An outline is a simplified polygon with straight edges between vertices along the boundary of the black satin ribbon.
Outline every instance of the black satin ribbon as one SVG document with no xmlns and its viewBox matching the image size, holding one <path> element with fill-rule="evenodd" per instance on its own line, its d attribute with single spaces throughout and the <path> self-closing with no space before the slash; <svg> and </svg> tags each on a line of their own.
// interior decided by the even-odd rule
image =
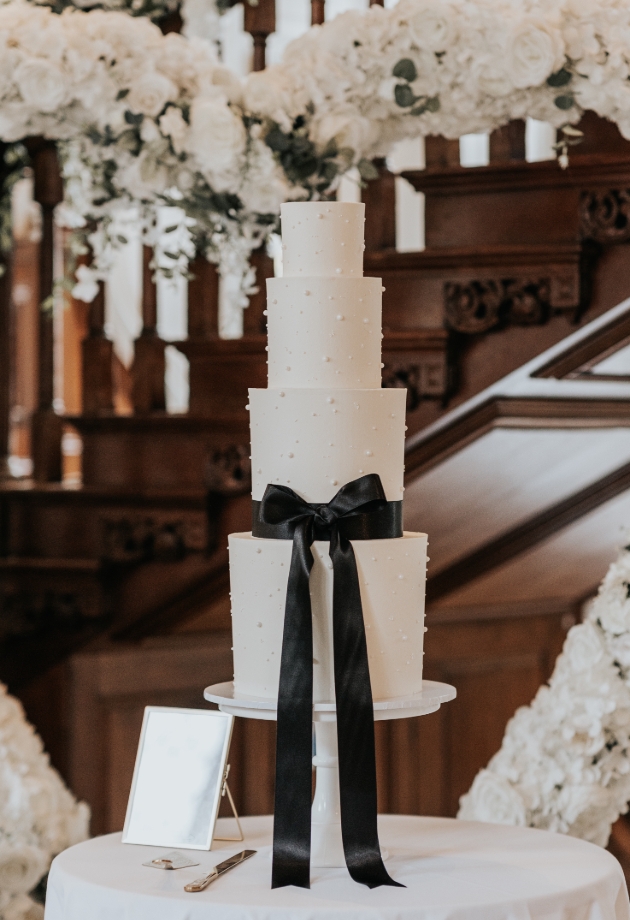
<svg viewBox="0 0 630 920">
<path fill-rule="evenodd" d="M 285 612 L 278 701 L 272 888 L 290 885 L 310 888 L 313 672 L 313 631 L 309 582 L 313 561 L 311 546 L 316 539 L 328 539 L 334 572 L 333 603 L 333 634 L 342 838 L 347 867 L 353 879 L 372 888 L 384 885 L 404 887 L 389 877 L 382 860 L 377 829 L 377 795 L 373 705 L 365 633 L 356 560 L 350 539 L 381 539 L 402 536 L 401 502 L 388 502 L 378 475 L 368 474 L 343 486 L 328 504 L 309 505 L 288 487 L 268 485 L 261 503 L 255 508 L 254 535 L 293 540 Z"/>
</svg>

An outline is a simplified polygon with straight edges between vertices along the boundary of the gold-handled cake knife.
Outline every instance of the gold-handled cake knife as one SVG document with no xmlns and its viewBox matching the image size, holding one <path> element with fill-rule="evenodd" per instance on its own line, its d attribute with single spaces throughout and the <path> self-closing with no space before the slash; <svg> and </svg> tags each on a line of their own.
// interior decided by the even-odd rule
<svg viewBox="0 0 630 920">
<path fill-rule="evenodd" d="M 254 850 L 245 850 L 216 865 L 207 876 L 200 878 L 184 886 L 185 892 L 197 892 L 205 890 L 211 883 L 231 869 L 238 865 L 258 852 Z"/>
</svg>

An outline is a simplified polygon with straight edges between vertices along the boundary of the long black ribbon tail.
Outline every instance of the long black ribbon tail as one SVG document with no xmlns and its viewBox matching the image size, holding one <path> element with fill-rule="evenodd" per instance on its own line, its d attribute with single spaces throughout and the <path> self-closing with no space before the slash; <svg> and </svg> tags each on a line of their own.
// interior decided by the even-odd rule
<svg viewBox="0 0 630 920">
<path fill-rule="evenodd" d="M 334 568 L 333 613 L 334 662 L 342 837 L 347 868 L 353 880 L 372 888 L 385 885 L 404 887 L 389 876 L 382 860 L 377 827 L 377 789 L 373 706 L 365 631 L 356 561 L 351 541 L 339 535 L 337 526 L 332 527 L 330 553 Z"/>
<path fill-rule="evenodd" d="M 295 527 L 286 601 L 278 701 L 272 889 L 292 885 L 310 889 L 311 808 L 312 779 L 313 635 L 309 579 L 313 561 L 311 546 L 313 539 L 313 518 L 304 518 Z"/>
</svg>

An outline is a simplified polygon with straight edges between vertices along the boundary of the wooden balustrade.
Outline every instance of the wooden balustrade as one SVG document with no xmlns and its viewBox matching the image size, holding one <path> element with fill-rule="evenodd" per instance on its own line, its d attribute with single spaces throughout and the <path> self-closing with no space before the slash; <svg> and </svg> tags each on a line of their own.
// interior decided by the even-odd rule
<svg viewBox="0 0 630 920">
<path fill-rule="evenodd" d="M 204 255 L 198 254 L 189 267 L 191 277 L 188 286 L 188 338 L 192 340 L 215 340 L 219 338 L 218 324 L 219 278 L 216 266 L 207 260 Z"/>
<path fill-rule="evenodd" d="M 11 336 L 12 332 L 11 315 L 11 260 L 9 255 L 0 252 L 0 480 L 9 476 L 8 458 L 9 452 L 11 381 Z M 7 145 L 0 142 L 0 195 L 4 194 L 4 184 L 8 174 L 5 164 L 4 158 Z"/>
<path fill-rule="evenodd" d="M 396 204 L 395 185 L 396 177 L 388 170 L 385 158 L 373 160 L 379 174 L 378 178 L 367 182 L 362 190 L 362 200 L 366 206 L 365 247 L 367 252 L 396 248 Z"/>
<path fill-rule="evenodd" d="M 512 120 L 506 125 L 491 132 L 489 140 L 489 157 L 490 163 L 495 163 L 515 161 L 524 161 L 526 157 L 525 137 L 526 125 L 524 119 Z"/>
<path fill-rule="evenodd" d="M 84 414 L 90 415 L 113 412 L 113 344 L 105 335 L 105 284 L 100 280 L 98 293 L 90 305 L 88 317 L 88 333 L 81 344 L 82 362 L 82 410 Z"/>
<path fill-rule="evenodd" d="M 266 65 L 266 42 L 269 35 L 276 30 L 275 0 L 244 0 L 244 29 L 252 35 L 254 47 L 253 52 L 253 71 L 259 71 L 264 70 Z"/>
<path fill-rule="evenodd" d="M 33 478 L 39 482 L 51 482 L 60 481 L 62 477 L 61 444 L 63 425 L 61 417 L 56 414 L 54 407 L 54 313 L 52 303 L 54 284 L 53 262 L 54 246 L 54 209 L 63 199 L 63 184 L 54 142 L 38 138 L 28 140 L 26 145 L 31 157 L 34 176 L 34 197 L 41 207 L 42 217 L 42 231 L 39 254 L 39 300 L 42 306 L 39 314 L 38 355 L 38 406 L 32 417 L 32 444 Z"/>
<path fill-rule="evenodd" d="M 9 476 L 8 457 L 9 453 L 11 378 L 11 344 L 12 338 L 11 307 L 12 303 L 11 292 L 11 258 L 0 255 L 0 480 Z"/>
<path fill-rule="evenodd" d="M 151 247 L 143 246 L 142 295 L 142 318 L 143 326 L 140 336 L 135 342 L 135 354 L 132 372 L 132 397 L 135 413 L 146 413 L 165 409 L 165 387 L 164 383 L 165 365 L 165 344 L 159 337 L 157 331 L 157 291 L 153 276 L 152 262 L 153 254 Z"/>
<path fill-rule="evenodd" d="M 458 139 L 448 139 L 442 136 L 427 136 L 425 139 L 425 164 L 427 169 L 439 169 L 448 168 L 460 165 L 460 148 Z"/>
<path fill-rule="evenodd" d="M 311 25 L 319 25 L 324 23 L 325 19 L 325 0 L 311 0 Z"/>
</svg>

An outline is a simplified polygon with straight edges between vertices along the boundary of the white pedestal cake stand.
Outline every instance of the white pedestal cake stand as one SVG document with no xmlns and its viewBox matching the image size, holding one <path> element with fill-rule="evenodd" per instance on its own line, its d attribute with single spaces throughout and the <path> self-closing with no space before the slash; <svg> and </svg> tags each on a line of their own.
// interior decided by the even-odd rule
<svg viewBox="0 0 630 920">
<path fill-rule="evenodd" d="M 337 739 L 336 730 L 336 705 L 330 701 L 314 704 L 313 720 L 315 724 L 316 742 L 316 756 L 312 759 L 316 770 L 316 785 L 312 811 L 311 866 L 337 868 L 345 866 L 341 834 Z M 456 696 L 456 688 L 447 684 L 424 680 L 422 690 L 419 694 L 402 698 L 374 701 L 374 715 L 375 721 L 417 717 L 437 711 L 443 703 L 453 700 Z M 233 682 L 226 682 L 207 687 L 204 692 L 205 699 L 218 705 L 220 710 L 236 716 L 266 720 L 277 720 L 277 701 L 252 697 L 246 698 L 235 695 Z"/>
</svg>

